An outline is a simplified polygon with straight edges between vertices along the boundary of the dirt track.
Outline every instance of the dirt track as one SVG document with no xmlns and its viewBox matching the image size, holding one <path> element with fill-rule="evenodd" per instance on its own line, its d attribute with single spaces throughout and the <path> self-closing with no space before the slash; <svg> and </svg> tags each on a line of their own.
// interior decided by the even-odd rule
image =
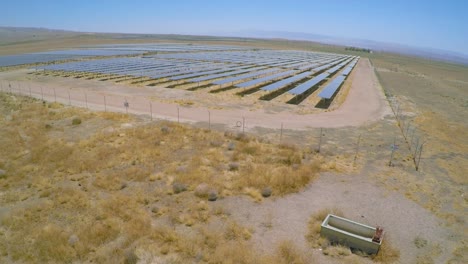
<svg viewBox="0 0 468 264">
<path fill-rule="evenodd" d="M 136 87 L 108 81 L 86 80 L 71 78 L 28 75 L 26 70 L 0 73 L 3 91 L 8 91 L 10 83 L 12 92 L 25 94 L 49 101 L 56 101 L 75 106 L 87 107 L 94 110 L 101 110 L 125 112 L 124 101 L 129 101 L 128 113 L 151 115 L 151 110 L 154 118 L 173 120 L 178 119 L 182 122 L 208 122 L 230 126 L 239 126 L 244 117 L 246 129 L 257 127 L 274 128 L 279 128 L 282 122 L 285 128 L 300 130 L 316 127 L 336 127 L 359 126 L 371 121 L 378 120 L 390 112 L 387 102 L 370 63 L 368 59 L 361 59 L 348 81 L 351 82 L 351 88 L 345 101 L 337 110 L 308 114 L 298 114 L 293 112 L 299 107 L 277 102 L 262 102 L 260 107 L 253 108 L 241 104 L 243 99 L 234 99 L 241 102 L 237 105 L 223 100 L 205 92 L 191 92 L 182 90 L 152 87 Z M 191 106 L 179 106 L 174 103 L 178 100 L 187 100 L 199 102 Z"/>
</svg>

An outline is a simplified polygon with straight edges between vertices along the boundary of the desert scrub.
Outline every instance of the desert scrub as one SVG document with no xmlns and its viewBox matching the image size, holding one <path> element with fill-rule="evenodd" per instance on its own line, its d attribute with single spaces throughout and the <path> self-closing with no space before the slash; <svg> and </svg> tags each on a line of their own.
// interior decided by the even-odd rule
<svg viewBox="0 0 468 264">
<path fill-rule="evenodd" d="M 78 117 L 72 119 L 72 125 L 78 125 L 82 123 L 82 122 L 81 118 L 76 118 Z"/>
<path fill-rule="evenodd" d="M 314 262 L 310 254 L 309 255 L 305 252 L 301 251 L 292 241 L 282 241 L 278 246 L 277 248 L 275 261 L 276 263 L 287 264 L 291 263 L 304 264 L 310 264 L 314 263 Z"/>
<path fill-rule="evenodd" d="M 312 160 L 293 160 L 302 151 L 257 141 L 254 137 L 236 136 L 229 138 L 215 131 L 208 132 L 188 126 L 168 122 L 146 123 L 127 115 L 86 111 L 69 107 L 48 107 L 36 100 L 13 99 L 0 93 L 0 112 L 6 117 L 0 119 L 0 125 L 5 128 L 0 131 L 0 167 L 9 175 L 0 182 L 7 191 L 1 199 L 13 208 L 1 221 L 0 262 L 11 261 L 25 263 L 43 262 L 47 263 L 80 262 L 113 263 L 133 262 L 136 258 L 127 252 L 134 252 L 138 257 L 141 248 L 157 247 L 158 256 L 163 254 L 179 259 L 182 264 L 201 260 L 210 263 L 270 263 L 252 249 L 250 238 L 253 231 L 232 221 L 216 202 L 207 202 L 228 195 L 240 195 L 249 190 L 262 198 L 260 190 L 269 186 L 275 196 L 297 191 L 313 180 L 319 169 Z M 173 183 L 183 183 L 187 190 L 176 195 L 168 195 Z M 203 231 L 212 218 L 222 223 L 219 230 Z M 72 118 L 78 116 L 87 124 L 72 126 Z M 237 170 L 229 170 L 226 166 L 232 162 L 239 165 Z M 193 233 L 177 232 L 189 226 Z M 49 130 L 44 125 L 49 123 L 54 124 Z M 132 127 L 121 127 L 128 122 Z M 236 142 L 231 148 L 229 142 Z"/>
</svg>

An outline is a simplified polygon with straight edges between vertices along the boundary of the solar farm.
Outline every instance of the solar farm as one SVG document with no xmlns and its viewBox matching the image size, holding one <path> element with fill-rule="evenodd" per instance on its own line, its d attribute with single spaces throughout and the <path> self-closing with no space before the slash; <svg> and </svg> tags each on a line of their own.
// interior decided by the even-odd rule
<svg viewBox="0 0 468 264">
<path fill-rule="evenodd" d="M 300 51 L 257 49 L 244 47 L 212 45 L 162 44 L 141 45 L 106 45 L 87 49 L 30 54 L 30 61 L 45 55 L 44 59 L 55 60 L 59 55 L 75 61 L 59 63 L 34 67 L 36 75 L 49 75 L 92 80 L 122 82 L 142 86 L 193 91 L 202 91 L 213 94 L 222 93 L 236 94 L 240 97 L 249 96 L 265 101 L 281 102 L 296 105 L 300 104 L 308 97 L 314 98 L 314 107 L 327 109 L 357 64 L 359 57 L 339 54 Z M 7 60 L 0 58 L 0 63 Z"/>
<path fill-rule="evenodd" d="M 0 243 L 0 263 L 9 262 L 16 255 L 18 261 L 122 263 L 128 249 L 141 257 L 177 256 L 181 263 L 192 262 L 198 251 L 208 257 L 199 263 L 223 263 L 226 253 L 208 245 L 213 238 L 219 246 L 245 243 L 245 247 L 234 249 L 242 253 L 251 248 L 253 253 L 267 251 L 284 238 L 312 258 L 349 263 L 415 263 L 423 256 L 430 256 L 428 263 L 451 263 L 449 253 L 457 254 L 466 248 L 460 246 L 459 227 L 463 222 L 464 189 L 467 146 L 464 139 L 466 109 L 460 89 L 466 81 L 466 69 L 449 65 L 442 71 L 426 61 L 375 52 L 371 54 L 309 43 L 277 40 L 257 40 L 155 39 L 153 44 L 136 44 L 149 41 L 144 38 L 124 44 L 95 45 L 94 43 L 112 43 L 107 38 L 99 42 L 73 43 L 58 47 L 18 47 L 0 57 L 0 87 L 1 137 L 0 180 L 5 190 L 0 199 L 5 204 L 2 222 L 5 243 Z M 322 222 L 336 209 L 342 210 L 345 218 L 370 227 L 385 227 L 387 247 L 379 250 L 392 261 L 385 262 L 356 254 L 344 247 L 326 243 L 326 248 L 315 248 L 321 241 Z M 265 262 L 249 261 L 244 263 L 276 263 L 274 256 Z M 106 258 L 110 252 L 117 252 L 112 260 Z M 122 239 L 128 239 L 123 249 L 119 248 Z"/>
</svg>

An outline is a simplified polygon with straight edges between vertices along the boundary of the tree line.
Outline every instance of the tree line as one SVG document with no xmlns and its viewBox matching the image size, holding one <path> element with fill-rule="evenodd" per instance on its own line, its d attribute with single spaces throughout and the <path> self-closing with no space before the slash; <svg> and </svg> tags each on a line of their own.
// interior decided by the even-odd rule
<svg viewBox="0 0 468 264">
<path fill-rule="evenodd" d="M 360 48 L 356 47 L 346 47 L 345 50 L 355 51 L 362 52 L 371 53 L 371 50 L 369 49 Z"/>
</svg>

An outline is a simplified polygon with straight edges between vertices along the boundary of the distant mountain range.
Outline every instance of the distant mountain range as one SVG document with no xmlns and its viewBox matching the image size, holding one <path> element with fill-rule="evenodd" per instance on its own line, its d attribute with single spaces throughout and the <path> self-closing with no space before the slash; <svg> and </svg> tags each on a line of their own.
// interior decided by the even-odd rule
<svg viewBox="0 0 468 264">
<path fill-rule="evenodd" d="M 224 36 L 251 38 L 276 39 L 303 40 L 341 46 L 349 46 L 370 49 L 377 52 L 387 52 L 420 57 L 429 59 L 456 63 L 468 65 L 468 54 L 438 49 L 415 47 L 393 43 L 388 43 L 369 40 L 342 38 L 324 35 L 307 33 L 280 31 L 261 31 L 253 30 L 251 31 L 243 31 L 228 33 L 220 33 L 215 35 Z"/>
<path fill-rule="evenodd" d="M 468 65 L 468 54 L 459 53 L 445 50 L 426 48 L 415 47 L 399 44 L 374 41 L 370 40 L 343 38 L 317 34 L 295 32 L 279 31 L 266 31 L 253 30 L 249 31 L 229 32 L 231 33 L 221 32 L 211 33 L 199 37 L 208 38 L 208 36 L 231 37 L 235 40 L 235 38 L 276 39 L 301 40 L 340 46 L 349 46 L 370 49 L 376 52 L 387 52 L 420 57 L 435 60 Z M 88 32 L 76 32 L 72 31 L 42 28 L 24 27 L 0 27 L 0 45 L 7 43 L 27 41 L 31 39 L 37 39 L 52 38 L 86 33 Z M 153 37 L 161 36 L 161 34 L 141 34 L 109 33 L 112 34 L 118 34 L 121 39 L 126 37 L 131 38 L 138 38 L 139 36 L 148 37 L 155 36 Z M 163 35 L 166 36 L 172 36 L 176 38 L 179 35 Z"/>
</svg>

